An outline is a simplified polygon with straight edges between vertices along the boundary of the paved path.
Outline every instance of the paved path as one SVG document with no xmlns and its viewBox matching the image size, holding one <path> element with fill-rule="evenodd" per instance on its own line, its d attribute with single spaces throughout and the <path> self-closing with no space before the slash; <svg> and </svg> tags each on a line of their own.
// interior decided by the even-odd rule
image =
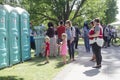
<svg viewBox="0 0 120 80">
<path fill-rule="evenodd" d="M 111 47 L 106 49 L 102 49 L 102 54 L 103 58 L 102 67 L 101 69 L 94 69 L 91 67 L 95 65 L 95 62 L 88 61 L 91 59 L 91 55 L 93 54 L 89 53 L 85 53 L 83 50 L 85 49 L 83 48 L 85 47 L 81 46 L 78 51 L 79 51 L 79 55 L 76 59 L 76 61 L 65 66 L 65 68 L 59 73 L 58 74 L 53 80 L 120 80 L 120 47 Z"/>
</svg>

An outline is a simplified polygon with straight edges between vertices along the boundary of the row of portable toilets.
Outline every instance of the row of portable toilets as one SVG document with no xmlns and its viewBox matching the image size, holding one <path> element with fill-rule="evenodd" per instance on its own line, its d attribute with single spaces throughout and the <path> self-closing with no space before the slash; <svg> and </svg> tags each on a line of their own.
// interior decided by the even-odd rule
<svg viewBox="0 0 120 80">
<path fill-rule="evenodd" d="M 11 66 L 18 63 L 23 62 L 26 60 L 30 59 L 31 58 L 30 51 L 30 42 L 29 25 L 29 13 L 25 10 L 19 7 L 13 7 L 9 5 L 0 5 L 0 68 L 5 68 L 3 67 Z"/>
</svg>

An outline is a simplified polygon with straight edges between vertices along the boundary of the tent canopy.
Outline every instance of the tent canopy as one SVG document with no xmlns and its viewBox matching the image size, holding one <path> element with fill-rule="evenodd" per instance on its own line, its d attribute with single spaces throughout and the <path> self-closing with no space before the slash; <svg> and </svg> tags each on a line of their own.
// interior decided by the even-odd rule
<svg viewBox="0 0 120 80">
<path fill-rule="evenodd" d="M 116 21 L 118 22 L 114 22 L 109 25 L 116 26 L 120 26 L 120 21 Z"/>
</svg>

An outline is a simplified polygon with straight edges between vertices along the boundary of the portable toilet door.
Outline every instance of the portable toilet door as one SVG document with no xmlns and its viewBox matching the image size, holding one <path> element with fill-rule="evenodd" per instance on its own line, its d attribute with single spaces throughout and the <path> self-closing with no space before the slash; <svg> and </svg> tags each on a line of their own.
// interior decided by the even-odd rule
<svg viewBox="0 0 120 80">
<path fill-rule="evenodd" d="M 9 65 L 9 61 L 8 48 L 8 42 L 7 29 L 8 28 L 7 25 L 7 17 L 8 13 L 2 5 L 0 5 L 0 68 L 3 68 L 8 66 Z"/>
<path fill-rule="evenodd" d="M 22 51 L 22 61 L 27 60 L 31 58 L 30 47 L 30 33 L 29 20 L 29 14 L 25 12 L 23 12 L 20 17 L 22 18 L 20 18 L 21 20 L 21 45 L 22 49 L 21 47 Z"/>
<path fill-rule="evenodd" d="M 29 18 L 29 13 L 25 10 L 19 7 L 16 8 L 16 9 L 20 15 L 20 24 L 21 34 L 20 32 L 21 36 L 21 53 L 22 51 L 21 57 L 23 63 L 25 60 L 29 60 L 31 58 L 30 47 L 30 30 L 29 21 L 30 23 Z"/>
<path fill-rule="evenodd" d="M 16 64 L 20 62 L 20 37 L 19 24 L 19 15 L 15 9 L 13 9 L 9 14 L 9 29 L 8 27 L 9 31 L 9 39 L 10 53 L 10 65 Z"/>
</svg>

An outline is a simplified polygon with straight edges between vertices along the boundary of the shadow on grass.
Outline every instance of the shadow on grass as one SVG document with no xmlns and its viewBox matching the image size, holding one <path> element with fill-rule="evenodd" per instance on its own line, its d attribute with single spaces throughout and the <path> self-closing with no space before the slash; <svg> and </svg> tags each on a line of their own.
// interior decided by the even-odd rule
<svg viewBox="0 0 120 80">
<path fill-rule="evenodd" d="M 25 80 L 23 78 L 19 78 L 15 76 L 0 76 L 0 80 Z"/>
<path fill-rule="evenodd" d="M 64 66 L 65 64 L 63 62 L 59 62 L 56 66 L 56 68 L 60 68 Z"/>
<path fill-rule="evenodd" d="M 41 64 L 37 64 L 37 66 L 43 66 L 47 64 L 44 63 L 39 63 Z"/>
<path fill-rule="evenodd" d="M 29 65 L 35 65 L 45 61 L 45 58 L 43 57 L 32 57 L 31 60 L 27 61 L 28 63 L 32 63 Z"/>
<path fill-rule="evenodd" d="M 59 68 L 63 67 L 68 64 L 72 62 L 70 61 L 65 61 L 68 63 L 64 64 L 64 62 L 61 62 L 57 63 L 56 67 L 54 68 Z"/>
<path fill-rule="evenodd" d="M 45 63 L 43 64 L 39 64 L 36 66 L 41 66 L 45 65 Z"/>
<path fill-rule="evenodd" d="M 32 52 L 32 56 L 31 60 L 25 62 L 30 63 L 30 65 L 43 66 L 46 64 L 42 63 L 46 61 L 46 58 L 44 57 L 39 56 L 35 57 L 33 54 Z M 52 61 L 57 63 L 56 66 L 56 68 L 59 68 L 63 66 L 61 63 L 62 61 L 62 56 L 57 56 L 55 57 L 51 56 L 49 57 L 50 63 Z M 75 56 L 79 55 L 77 54 L 79 53 L 75 51 Z M 69 59 L 69 53 L 67 56 L 67 59 Z"/>
<path fill-rule="evenodd" d="M 42 63 L 46 61 L 46 58 L 44 57 L 37 56 L 39 57 L 32 57 L 31 60 L 27 61 L 27 62 L 31 64 L 29 65 L 31 65 L 44 66 L 46 64 Z M 52 57 L 50 56 L 49 58 L 50 62 L 53 61 L 61 61 L 61 57 L 60 56 Z"/>
</svg>

